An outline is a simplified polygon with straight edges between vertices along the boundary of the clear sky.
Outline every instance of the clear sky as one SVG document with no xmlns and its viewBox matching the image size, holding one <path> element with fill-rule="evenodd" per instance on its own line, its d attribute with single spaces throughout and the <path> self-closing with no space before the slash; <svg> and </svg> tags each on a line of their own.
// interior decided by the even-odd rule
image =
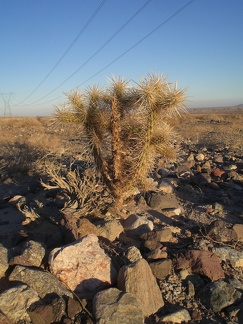
<svg viewBox="0 0 243 324">
<path fill-rule="evenodd" d="M 66 101 L 63 94 L 77 87 L 81 90 L 94 84 L 105 85 L 108 78 L 120 76 L 128 80 L 136 81 L 151 73 L 161 74 L 173 82 L 178 80 L 178 87 L 187 87 L 188 107 L 222 106 L 243 104 L 243 0 L 237 0 L 79 0 L 0 0 L 0 33 L 1 37 L 0 64 L 0 116 L 4 115 L 4 103 L 2 99 L 9 103 L 13 115 L 38 116 L 53 114 L 54 106 Z"/>
</svg>

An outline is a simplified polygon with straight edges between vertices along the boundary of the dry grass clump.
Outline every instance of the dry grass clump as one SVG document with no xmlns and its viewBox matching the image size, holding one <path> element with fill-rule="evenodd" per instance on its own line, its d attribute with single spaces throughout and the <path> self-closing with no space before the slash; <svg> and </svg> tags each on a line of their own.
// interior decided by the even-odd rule
<svg viewBox="0 0 243 324">
<path fill-rule="evenodd" d="M 113 202 L 109 192 L 103 183 L 101 175 L 92 167 L 88 164 L 84 163 L 82 170 L 76 165 L 72 163 L 66 168 L 62 163 L 47 161 L 46 167 L 46 171 L 50 178 L 49 184 L 41 180 L 42 186 L 46 189 L 53 189 L 57 188 L 61 189 L 67 201 L 66 202 L 64 208 L 78 208 L 80 211 L 79 216 L 87 216 L 87 214 L 93 214 L 102 212 Z"/>
<path fill-rule="evenodd" d="M 143 80 L 132 87 L 123 79 L 111 80 L 109 87 L 104 90 L 95 86 L 82 93 L 75 91 L 67 95 L 67 103 L 63 106 L 57 108 L 55 114 L 56 120 L 61 123 L 76 123 L 82 126 L 84 136 L 89 145 L 90 153 L 94 159 L 94 163 L 102 175 L 105 182 L 113 194 L 118 204 L 122 202 L 134 186 L 143 186 L 147 175 L 154 166 L 155 157 L 162 156 L 166 159 L 174 159 L 176 155 L 174 144 L 176 134 L 170 124 L 170 120 L 184 111 L 185 91 L 173 86 L 160 76 L 149 75 Z"/>
</svg>

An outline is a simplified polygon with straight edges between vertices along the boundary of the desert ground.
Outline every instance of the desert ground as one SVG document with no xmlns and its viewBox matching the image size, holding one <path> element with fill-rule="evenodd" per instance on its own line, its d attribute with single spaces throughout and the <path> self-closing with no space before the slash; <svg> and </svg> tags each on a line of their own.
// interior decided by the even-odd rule
<svg viewBox="0 0 243 324">
<path fill-rule="evenodd" d="M 91 200 L 98 200 L 89 205 L 85 199 L 80 206 L 81 196 L 77 205 L 76 191 L 71 188 L 72 184 L 61 180 L 73 167 L 81 169 L 87 157 L 81 136 L 81 131 L 77 125 L 53 125 L 53 117 L 0 117 L 0 248 L 8 252 L 7 260 L 0 256 L 1 263 L 7 263 L 6 269 L 2 270 L 0 280 L 0 293 L 3 300 L 13 286 L 11 278 L 17 266 L 38 269 L 49 273 L 48 255 L 55 248 L 70 244 L 90 233 L 98 235 L 100 246 L 112 261 L 117 272 L 129 263 L 128 251 L 134 246 L 150 266 L 163 299 L 163 304 L 155 311 L 145 311 L 144 323 L 243 323 L 243 131 L 243 108 L 234 108 L 220 109 L 191 109 L 179 118 L 173 119 L 173 126 L 178 135 L 177 139 L 178 155 L 176 161 L 159 160 L 150 174 L 146 192 L 135 192 L 118 212 L 111 206 L 112 198 L 102 188 L 95 192 L 101 185 L 101 179 L 88 178 L 92 183 L 91 193 L 87 194 L 89 182 L 82 182 L 82 195 Z M 86 298 L 85 302 L 74 296 L 72 300 L 81 304 L 81 308 L 76 305 L 76 311 L 68 312 L 68 302 L 61 314 L 52 310 L 57 323 L 95 323 L 98 307 L 92 299 Z M 39 265 L 34 264 L 24 253 L 27 242 L 40 242 L 46 250 Z M 22 311 L 23 323 L 41 323 L 41 310 L 45 315 L 46 307 L 54 304 L 41 298 L 42 310 L 34 308 Z M 131 226 L 127 220 L 135 214 L 147 218 L 146 229 L 140 232 Z M 0 323 L 17 323 L 5 303 L 0 301 Z M 167 237 L 156 241 L 155 234 L 161 233 L 166 230 Z M 106 224 L 116 224 L 120 224 L 110 233 Z M 137 319 L 133 319 L 129 323 L 142 323 Z M 214 263 L 210 262 L 212 254 L 215 259 Z M 221 300 L 223 294 L 227 300 Z"/>
</svg>

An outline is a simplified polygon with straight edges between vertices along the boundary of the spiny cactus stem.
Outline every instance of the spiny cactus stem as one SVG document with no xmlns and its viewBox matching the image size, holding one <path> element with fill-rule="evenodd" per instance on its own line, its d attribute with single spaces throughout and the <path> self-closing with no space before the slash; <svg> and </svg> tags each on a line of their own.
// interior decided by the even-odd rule
<svg viewBox="0 0 243 324">
<path fill-rule="evenodd" d="M 114 181 L 118 181 L 121 180 L 121 155 L 122 149 L 120 131 L 121 131 L 120 122 L 119 104 L 116 96 L 115 95 L 112 101 L 112 108 L 111 106 L 112 116 L 111 124 L 112 132 L 112 151 L 113 167 L 113 171 Z"/>
</svg>

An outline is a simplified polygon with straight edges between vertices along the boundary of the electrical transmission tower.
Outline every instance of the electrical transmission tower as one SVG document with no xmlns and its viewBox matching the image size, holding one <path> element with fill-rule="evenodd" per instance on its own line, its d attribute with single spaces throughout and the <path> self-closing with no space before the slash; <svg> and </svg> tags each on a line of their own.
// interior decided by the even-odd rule
<svg viewBox="0 0 243 324">
<path fill-rule="evenodd" d="M 13 94 L 14 96 L 14 93 L 10 92 L 8 93 L 0 93 L 0 94 L 2 97 L 4 104 L 4 117 L 11 117 L 12 115 L 10 105 L 10 101 Z"/>
</svg>

